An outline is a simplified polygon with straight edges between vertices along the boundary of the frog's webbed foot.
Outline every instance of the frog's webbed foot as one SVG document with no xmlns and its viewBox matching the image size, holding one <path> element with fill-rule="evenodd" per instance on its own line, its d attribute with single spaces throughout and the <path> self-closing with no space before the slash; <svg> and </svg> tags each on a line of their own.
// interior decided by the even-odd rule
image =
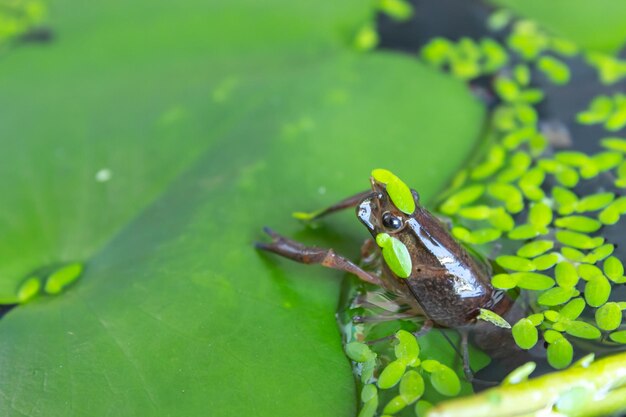
<svg viewBox="0 0 626 417">
<path fill-rule="evenodd" d="M 266 227 L 264 230 L 273 240 L 269 243 L 256 242 L 255 247 L 259 249 L 275 253 L 279 255 L 303 264 L 320 264 L 326 267 L 351 273 L 355 275 L 365 282 L 377 285 L 382 285 L 380 278 L 375 275 L 365 271 L 346 258 L 336 254 L 332 249 L 327 249 L 310 246 L 306 246 L 298 242 L 283 236 Z"/>
</svg>

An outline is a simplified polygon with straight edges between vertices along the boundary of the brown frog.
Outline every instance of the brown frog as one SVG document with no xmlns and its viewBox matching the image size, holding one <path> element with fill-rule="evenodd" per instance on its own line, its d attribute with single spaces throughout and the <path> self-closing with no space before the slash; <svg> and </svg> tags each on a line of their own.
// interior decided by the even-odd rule
<svg viewBox="0 0 626 417">
<path fill-rule="evenodd" d="M 314 215 L 314 219 L 355 205 L 357 217 L 369 231 L 380 250 L 385 261 L 380 275 L 368 272 L 346 258 L 336 254 L 333 250 L 306 246 L 277 234 L 268 228 L 264 229 L 273 239 L 271 243 L 257 243 L 257 247 L 305 264 L 318 264 L 354 274 L 363 281 L 381 286 L 391 291 L 427 318 L 422 332 L 433 326 L 458 329 L 462 336 L 463 355 L 466 372 L 470 375 L 467 344 L 468 333 L 471 329 L 475 343 L 493 357 L 511 356 L 511 349 L 520 352 L 513 342 L 510 330 L 477 319 L 483 309 L 512 320 L 521 317 L 520 313 L 512 310 L 512 301 L 507 294 L 494 288 L 490 283 L 491 273 L 488 263 L 473 256 L 450 235 L 447 226 L 420 205 L 418 192 L 408 188 L 398 177 L 386 170 L 373 170 L 371 180 L 371 190 L 346 199 Z"/>
</svg>

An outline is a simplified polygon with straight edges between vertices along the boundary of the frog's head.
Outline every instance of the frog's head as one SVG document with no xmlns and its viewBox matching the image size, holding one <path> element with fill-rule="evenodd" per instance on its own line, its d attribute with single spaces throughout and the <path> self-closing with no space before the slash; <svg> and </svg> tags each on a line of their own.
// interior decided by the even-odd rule
<svg viewBox="0 0 626 417">
<path fill-rule="evenodd" d="M 412 216 L 419 204 L 419 196 L 416 191 L 412 190 L 394 174 L 384 169 L 376 169 L 372 171 L 371 181 L 372 193 L 363 199 L 357 208 L 357 215 L 359 219 L 368 229 L 375 238 L 379 233 L 398 234 L 405 226 L 406 220 Z"/>
<path fill-rule="evenodd" d="M 419 195 L 392 173 L 383 169 L 377 169 L 372 172 L 371 181 L 372 193 L 363 199 L 357 207 L 357 217 L 368 229 L 382 250 L 388 264 L 395 274 L 405 279 L 410 275 L 411 263 L 407 245 L 411 246 L 411 228 L 407 227 L 408 221 L 419 208 Z M 392 255 L 396 260 L 391 260 Z M 400 258 L 405 258 L 402 263 Z"/>
</svg>

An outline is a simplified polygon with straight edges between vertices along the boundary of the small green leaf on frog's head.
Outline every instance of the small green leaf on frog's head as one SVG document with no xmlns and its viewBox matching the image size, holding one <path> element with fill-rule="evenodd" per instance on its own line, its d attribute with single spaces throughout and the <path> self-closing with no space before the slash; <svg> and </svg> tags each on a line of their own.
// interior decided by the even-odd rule
<svg viewBox="0 0 626 417">
<path fill-rule="evenodd" d="M 409 215 L 413 213 L 416 207 L 412 192 L 408 186 L 394 174 L 387 170 L 383 169 L 374 169 L 371 174 L 373 179 L 378 182 L 386 185 L 386 191 L 394 205 L 401 211 Z"/>
<path fill-rule="evenodd" d="M 379 247 L 381 247 L 383 256 L 387 265 L 395 275 L 401 278 L 407 278 L 411 275 L 412 267 L 412 262 L 411 257 L 407 248 L 400 240 L 385 233 L 381 233 L 376 236 L 376 241 Z"/>
<path fill-rule="evenodd" d="M 477 317 L 477 319 L 489 322 L 499 327 L 506 328 L 511 328 L 510 324 L 506 320 L 496 313 L 492 311 L 485 309 L 480 308 L 480 313 Z"/>
</svg>

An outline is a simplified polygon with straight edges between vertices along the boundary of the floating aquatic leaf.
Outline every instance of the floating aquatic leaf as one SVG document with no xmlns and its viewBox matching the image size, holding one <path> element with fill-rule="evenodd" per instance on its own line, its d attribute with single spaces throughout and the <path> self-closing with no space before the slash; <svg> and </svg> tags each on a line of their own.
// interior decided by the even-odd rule
<svg viewBox="0 0 626 417">
<path fill-rule="evenodd" d="M 441 212 L 448 215 L 454 214 L 463 206 L 469 205 L 481 197 L 485 190 L 485 186 L 478 184 L 469 186 L 458 191 L 447 199 L 440 207 Z"/>
<path fill-rule="evenodd" d="M 538 228 L 541 228 L 547 226 L 551 223 L 552 219 L 552 210 L 547 204 L 543 203 L 535 203 L 530 209 L 528 219 L 530 224 Z"/>
<path fill-rule="evenodd" d="M 566 288 L 571 288 L 575 287 L 579 280 L 579 277 L 576 268 L 570 262 L 566 261 L 562 261 L 557 264 L 555 271 L 555 276 L 557 284 L 561 287 Z"/>
<path fill-rule="evenodd" d="M 474 220 L 483 220 L 489 218 L 491 214 L 492 209 L 488 206 L 484 205 L 477 206 L 472 206 L 459 209 L 458 215 L 467 219 Z"/>
<path fill-rule="evenodd" d="M 576 337 L 587 339 L 596 339 L 601 337 L 601 332 L 597 328 L 590 324 L 583 321 L 571 321 L 566 324 L 565 331 L 569 334 Z"/>
<path fill-rule="evenodd" d="M 395 336 L 399 343 L 394 347 L 396 358 L 407 366 L 413 366 L 418 360 L 420 349 L 416 337 L 412 334 L 404 330 L 399 330 Z"/>
<path fill-rule="evenodd" d="M 396 276 L 403 278 L 407 278 L 410 276 L 412 269 L 412 262 L 411 257 L 407 248 L 400 240 L 385 233 L 379 233 L 376 238 L 377 243 L 382 249 L 383 258 L 384 258 L 387 265 Z"/>
<path fill-rule="evenodd" d="M 538 326 L 543 323 L 544 317 L 542 313 L 537 313 L 529 316 L 527 318 L 534 326 Z"/>
<path fill-rule="evenodd" d="M 530 375 L 535 370 L 536 366 L 536 362 L 528 362 L 523 365 L 517 368 L 507 375 L 502 382 L 502 385 L 513 385 L 522 382 L 526 381 Z"/>
<path fill-rule="evenodd" d="M 524 209 L 523 197 L 518 188 L 509 184 L 490 184 L 487 190 L 488 194 L 497 199 L 504 202 L 507 210 L 512 213 L 517 213 Z"/>
<path fill-rule="evenodd" d="M 563 304 L 570 300 L 574 296 L 576 295 L 576 290 L 572 288 L 555 287 L 548 290 L 539 296 L 537 302 L 542 305 L 549 306 L 555 306 Z"/>
<path fill-rule="evenodd" d="M 615 204 L 611 204 L 602 210 L 598 216 L 599 221 L 603 224 L 608 225 L 612 225 L 618 222 L 620 218 L 620 212 L 617 208 Z"/>
<path fill-rule="evenodd" d="M 501 141 L 504 147 L 509 150 L 513 150 L 518 148 L 523 143 L 530 140 L 530 138 L 535 134 L 535 129 L 528 127 L 516 129 L 506 134 Z M 499 180 L 504 182 L 511 181 L 520 177 L 524 173 L 519 169 L 522 168 L 527 169 L 531 162 L 530 158 L 522 160 L 515 160 L 515 157 L 512 157 L 510 166 L 515 174 L 510 178 L 498 177 Z M 516 115 L 513 108 L 507 108 L 509 113 L 504 113 L 514 119 Z M 502 128 L 502 130 L 512 130 L 515 126 L 515 121 L 513 120 L 509 122 L 513 125 L 506 128 Z M 503 114 L 502 110 L 500 110 L 499 114 Z M 524 154 L 528 156 L 525 152 Z"/>
<path fill-rule="evenodd" d="M 427 372 L 431 373 L 435 371 L 440 365 L 440 362 L 436 360 L 428 359 L 424 360 L 421 364 L 421 368 Z"/>
<path fill-rule="evenodd" d="M 371 382 L 373 376 L 378 364 L 377 363 L 376 356 L 375 354 L 369 359 L 363 363 L 361 370 L 361 382 L 365 384 Z"/>
<path fill-rule="evenodd" d="M 603 266 L 604 272 L 608 278 L 614 281 L 618 280 L 622 278 L 624 274 L 624 267 L 622 263 L 618 258 L 614 256 L 610 256 L 604 261 Z"/>
<path fill-rule="evenodd" d="M 553 57 L 545 55 L 547 56 L 541 56 L 537 62 L 537 68 L 543 72 L 553 83 L 559 85 L 563 85 L 568 83 L 570 79 L 570 73 L 569 68 L 566 64 L 559 60 Z"/>
<path fill-rule="evenodd" d="M 604 193 L 599 193 L 588 196 L 583 198 L 579 200 L 575 207 L 576 212 L 580 213 L 584 212 L 593 211 L 599 210 L 609 205 L 615 198 L 615 194 L 610 192 L 606 192 Z"/>
<path fill-rule="evenodd" d="M 494 287 L 500 289 L 509 289 L 513 288 L 517 286 L 517 279 L 511 275 L 507 274 L 498 274 L 493 276 L 491 282 Z"/>
<path fill-rule="evenodd" d="M 564 257 L 569 260 L 577 262 L 581 261 L 585 256 L 585 254 L 579 250 L 567 247 L 563 247 L 562 249 L 561 247 L 561 252 Z"/>
<path fill-rule="evenodd" d="M 396 360 L 391 362 L 384 368 L 379 377 L 378 382 L 378 387 L 381 389 L 388 389 L 396 385 L 400 380 L 404 374 L 406 367 L 404 363 L 400 360 Z"/>
<path fill-rule="evenodd" d="M 411 4 L 404 0 L 379 0 L 378 6 L 381 11 L 394 19 L 399 21 L 403 21 L 409 19 L 413 14 L 413 8 Z"/>
<path fill-rule="evenodd" d="M 400 394 L 403 398 L 407 404 L 411 404 L 419 399 L 424 393 L 425 386 L 423 378 L 419 373 L 413 370 L 408 370 L 402 378 L 400 382 L 400 386 L 399 390 Z"/>
<path fill-rule="evenodd" d="M 560 218 L 555 220 L 554 224 L 558 227 L 578 232 L 582 232 L 589 233 L 594 232 L 598 230 L 602 227 L 602 223 L 600 221 L 584 216 L 578 216 L 569 216 Z"/>
<path fill-rule="evenodd" d="M 554 187 L 552 190 L 552 196 L 556 202 L 559 214 L 563 215 L 567 215 L 573 212 L 578 203 L 578 199 L 577 195 L 573 192 L 565 188 L 559 187 Z"/>
<path fill-rule="evenodd" d="M 588 155 L 582 152 L 576 151 L 562 151 L 555 154 L 555 159 L 560 162 L 575 167 L 582 167 L 590 163 L 591 159 Z"/>
<path fill-rule="evenodd" d="M 506 153 L 502 147 L 498 145 L 494 145 L 489 151 L 486 158 L 486 161 L 473 168 L 471 174 L 471 178 L 475 180 L 479 180 L 484 179 L 491 176 L 503 166 L 505 161 Z"/>
<path fill-rule="evenodd" d="M 56 294 L 79 278 L 83 270 L 83 265 L 80 263 L 72 263 L 59 269 L 54 272 L 47 278 L 44 289 L 48 294 Z"/>
<path fill-rule="evenodd" d="M 555 253 L 551 253 L 542 255 L 532 260 L 535 269 L 539 271 L 543 271 L 551 268 L 559 261 L 559 256 Z"/>
<path fill-rule="evenodd" d="M 433 406 L 430 402 L 424 400 L 420 400 L 416 403 L 415 410 L 416 417 L 425 417 L 427 416 L 429 411 Z"/>
<path fill-rule="evenodd" d="M 577 117 L 578 122 L 582 124 L 591 124 L 603 122 L 608 119 L 612 112 L 613 112 L 614 104 L 612 99 L 606 96 L 598 96 L 592 100 L 588 109 L 578 114 Z"/>
<path fill-rule="evenodd" d="M 530 349 L 535 346 L 538 340 L 538 332 L 534 324 L 527 318 L 523 318 L 514 325 L 512 329 L 512 334 L 517 345 L 521 348 L 526 350 Z"/>
<path fill-rule="evenodd" d="M 566 338 L 561 337 L 556 340 L 552 343 L 550 343 L 547 349 L 547 358 L 550 365 L 556 369 L 562 369 L 568 366 L 572 362 L 573 356 L 573 348 L 570 342 Z"/>
<path fill-rule="evenodd" d="M 502 77 L 497 77 L 494 82 L 494 89 L 498 96 L 503 100 L 507 102 L 515 101 L 518 97 L 520 91 L 518 85 L 512 80 L 508 78 Z"/>
<path fill-rule="evenodd" d="M 622 95 L 616 94 L 614 98 L 615 107 L 613 112 L 606 121 L 605 128 L 610 131 L 617 131 L 622 129 L 626 124 L 626 101 Z"/>
<path fill-rule="evenodd" d="M 564 168 L 557 172 L 555 175 L 556 180 L 562 185 L 569 188 L 573 188 L 578 184 L 579 180 L 579 175 L 575 169 L 567 167 L 569 168 Z"/>
<path fill-rule="evenodd" d="M 452 235 L 457 239 L 465 242 L 469 242 L 471 234 L 471 233 L 468 229 L 461 226 L 454 226 L 451 230 Z"/>
<path fill-rule="evenodd" d="M 357 32 L 354 38 L 353 42 L 353 46 L 355 50 L 360 51 L 367 51 L 371 50 L 377 46 L 379 41 L 378 33 L 373 25 L 368 23 L 361 27 Z"/>
<path fill-rule="evenodd" d="M 483 70 L 487 73 L 491 73 L 496 71 L 508 63 L 508 55 L 505 49 L 496 41 L 490 38 L 481 39 L 480 47 L 485 59 Z"/>
<path fill-rule="evenodd" d="M 480 313 L 477 317 L 478 320 L 482 320 L 493 324 L 496 326 L 503 328 L 511 328 L 510 324 L 506 320 L 496 313 L 492 311 L 485 309 L 479 309 Z"/>
<path fill-rule="evenodd" d="M 527 65 L 523 64 L 519 64 L 514 67 L 513 72 L 515 79 L 520 85 L 525 86 L 529 84 L 531 77 L 530 69 Z"/>
<path fill-rule="evenodd" d="M 604 259 L 612 254 L 615 248 L 613 244 L 605 244 L 593 250 L 590 255 L 592 255 L 593 259 L 594 259 L 593 263 Z"/>
<path fill-rule="evenodd" d="M 563 338 L 563 336 L 561 333 L 554 330 L 546 330 L 544 333 L 544 340 L 549 344 L 553 343 L 557 340 Z"/>
<path fill-rule="evenodd" d="M 580 316 L 584 310 L 586 306 L 585 301 L 581 298 L 575 298 L 570 301 L 564 306 L 563 306 L 559 312 L 559 315 L 571 320 L 574 320 Z"/>
<path fill-rule="evenodd" d="M 623 158 L 623 154 L 618 152 L 607 151 L 596 154 L 592 156 L 592 160 L 594 164 L 599 172 L 603 172 L 614 168 L 618 166 L 622 162 Z"/>
<path fill-rule="evenodd" d="M 447 39 L 439 37 L 434 38 L 423 47 L 420 52 L 422 59 L 428 63 L 435 66 L 441 66 L 448 60 L 455 46 Z"/>
<path fill-rule="evenodd" d="M 591 237 L 587 235 L 580 233 L 571 231 L 563 230 L 558 230 L 555 234 L 556 239 L 563 244 L 579 249 L 593 249 L 603 244 L 605 239 L 601 237 Z"/>
<path fill-rule="evenodd" d="M 514 105 L 514 109 L 517 119 L 524 125 L 531 126 L 535 126 L 538 119 L 538 115 L 536 110 L 530 105 L 523 103 L 517 103 Z"/>
<path fill-rule="evenodd" d="M 512 274 L 513 279 L 517 279 L 517 286 L 522 289 L 535 290 L 539 291 L 546 290 L 554 286 L 555 282 L 552 278 L 546 275 L 532 272 L 520 272 Z"/>
<path fill-rule="evenodd" d="M 431 374 L 431 382 L 433 386 L 440 394 L 452 397 L 458 395 L 461 388 L 459 379 L 456 373 L 446 366 L 441 363 Z"/>
<path fill-rule="evenodd" d="M 610 295 L 611 291 L 611 286 L 608 280 L 602 275 L 601 275 L 589 280 L 586 284 L 584 294 L 588 305 L 592 307 L 598 307 L 606 303 Z"/>
<path fill-rule="evenodd" d="M 364 404 L 360 411 L 358 415 L 358 417 L 374 417 L 375 414 L 378 406 L 378 396 L 376 396 Z"/>
<path fill-rule="evenodd" d="M 515 225 L 513 217 L 509 214 L 502 207 L 498 207 L 491 210 L 490 214 L 489 219 L 490 224 L 497 229 L 503 231 L 509 231 L 513 229 Z"/>
<path fill-rule="evenodd" d="M 601 270 L 597 266 L 588 264 L 580 264 L 577 269 L 578 275 L 582 278 L 588 281 L 593 279 L 598 276 L 602 276 L 603 274 Z"/>
<path fill-rule="evenodd" d="M 34 297 L 40 292 L 41 288 L 41 280 L 37 277 L 30 277 L 21 284 L 17 292 L 17 299 L 19 303 L 24 303 L 30 300 Z"/>
<path fill-rule="evenodd" d="M 596 322 L 599 328 L 606 331 L 616 330 L 620 325 L 622 321 L 622 310 L 618 304 L 614 302 L 608 302 L 596 310 L 595 317 Z"/>
<path fill-rule="evenodd" d="M 549 240 L 536 240 L 526 244 L 521 247 L 517 250 L 517 255 L 521 257 L 532 258 L 543 254 L 554 247 L 554 242 Z"/>
<path fill-rule="evenodd" d="M 470 232 L 469 241 L 474 244 L 479 245 L 487 243 L 492 242 L 499 239 L 502 233 L 500 230 L 489 228 L 480 229 L 474 230 Z"/>
<path fill-rule="evenodd" d="M 406 401 L 402 396 L 398 395 L 398 396 L 392 398 L 383 409 L 383 413 L 386 415 L 392 415 L 398 413 L 408 405 Z"/>
<path fill-rule="evenodd" d="M 529 88 L 529 89 L 524 90 L 520 93 L 519 100 L 531 104 L 535 104 L 539 103 L 543 100 L 545 95 L 543 91 L 539 89 L 533 89 Z"/>
<path fill-rule="evenodd" d="M 560 313 L 554 310 L 545 310 L 543 313 L 543 314 L 545 318 L 546 319 L 553 322 L 557 322 L 559 321 L 561 317 Z"/>
<path fill-rule="evenodd" d="M 534 271 L 535 269 L 533 262 L 525 258 L 520 257 L 516 256 L 506 255 L 502 255 L 495 259 L 497 263 L 504 268 L 515 271 Z"/>
<path fill-rule="evenodd" d="M 622 330 L 611 333 L 609 336 L 611 340 L 617 343 L 626 344 L 626 330 Z"/>
<path fill-rule="evenodd" d="M 537 228 L 532 225 L 528 224 L 525 224 L 518 226 L 511 230 L 508 234 L 509 239 L 514 240 L 524 240 L 534 238 L 540 234 Z"/>
<path fill-rule="evenodd" d="M 363 343 L 354 341 L 349 343 L 345 345 L 345 351 L 347 356 L 354 361 L 359 362 L 365 362 L 376 356 L 375 354 L 369 347 L 369 346 Z"/>
<path fill-rule="evenodd" d="M 626 153 L 626 140 L 621 138 L 613 137 L 609 137 L 601 140 L 601 145 L 606 148 L 615 151 L 622 152 Z"/>
<path fill-rule="evenodd" d="M 375 385 L 373 384 L 365 384 L 362 389 L 361 392 L 361 399 L 363 403 L 365 403 L 369 401 L 378 395 L 378 391 Z"/>
</svg>

